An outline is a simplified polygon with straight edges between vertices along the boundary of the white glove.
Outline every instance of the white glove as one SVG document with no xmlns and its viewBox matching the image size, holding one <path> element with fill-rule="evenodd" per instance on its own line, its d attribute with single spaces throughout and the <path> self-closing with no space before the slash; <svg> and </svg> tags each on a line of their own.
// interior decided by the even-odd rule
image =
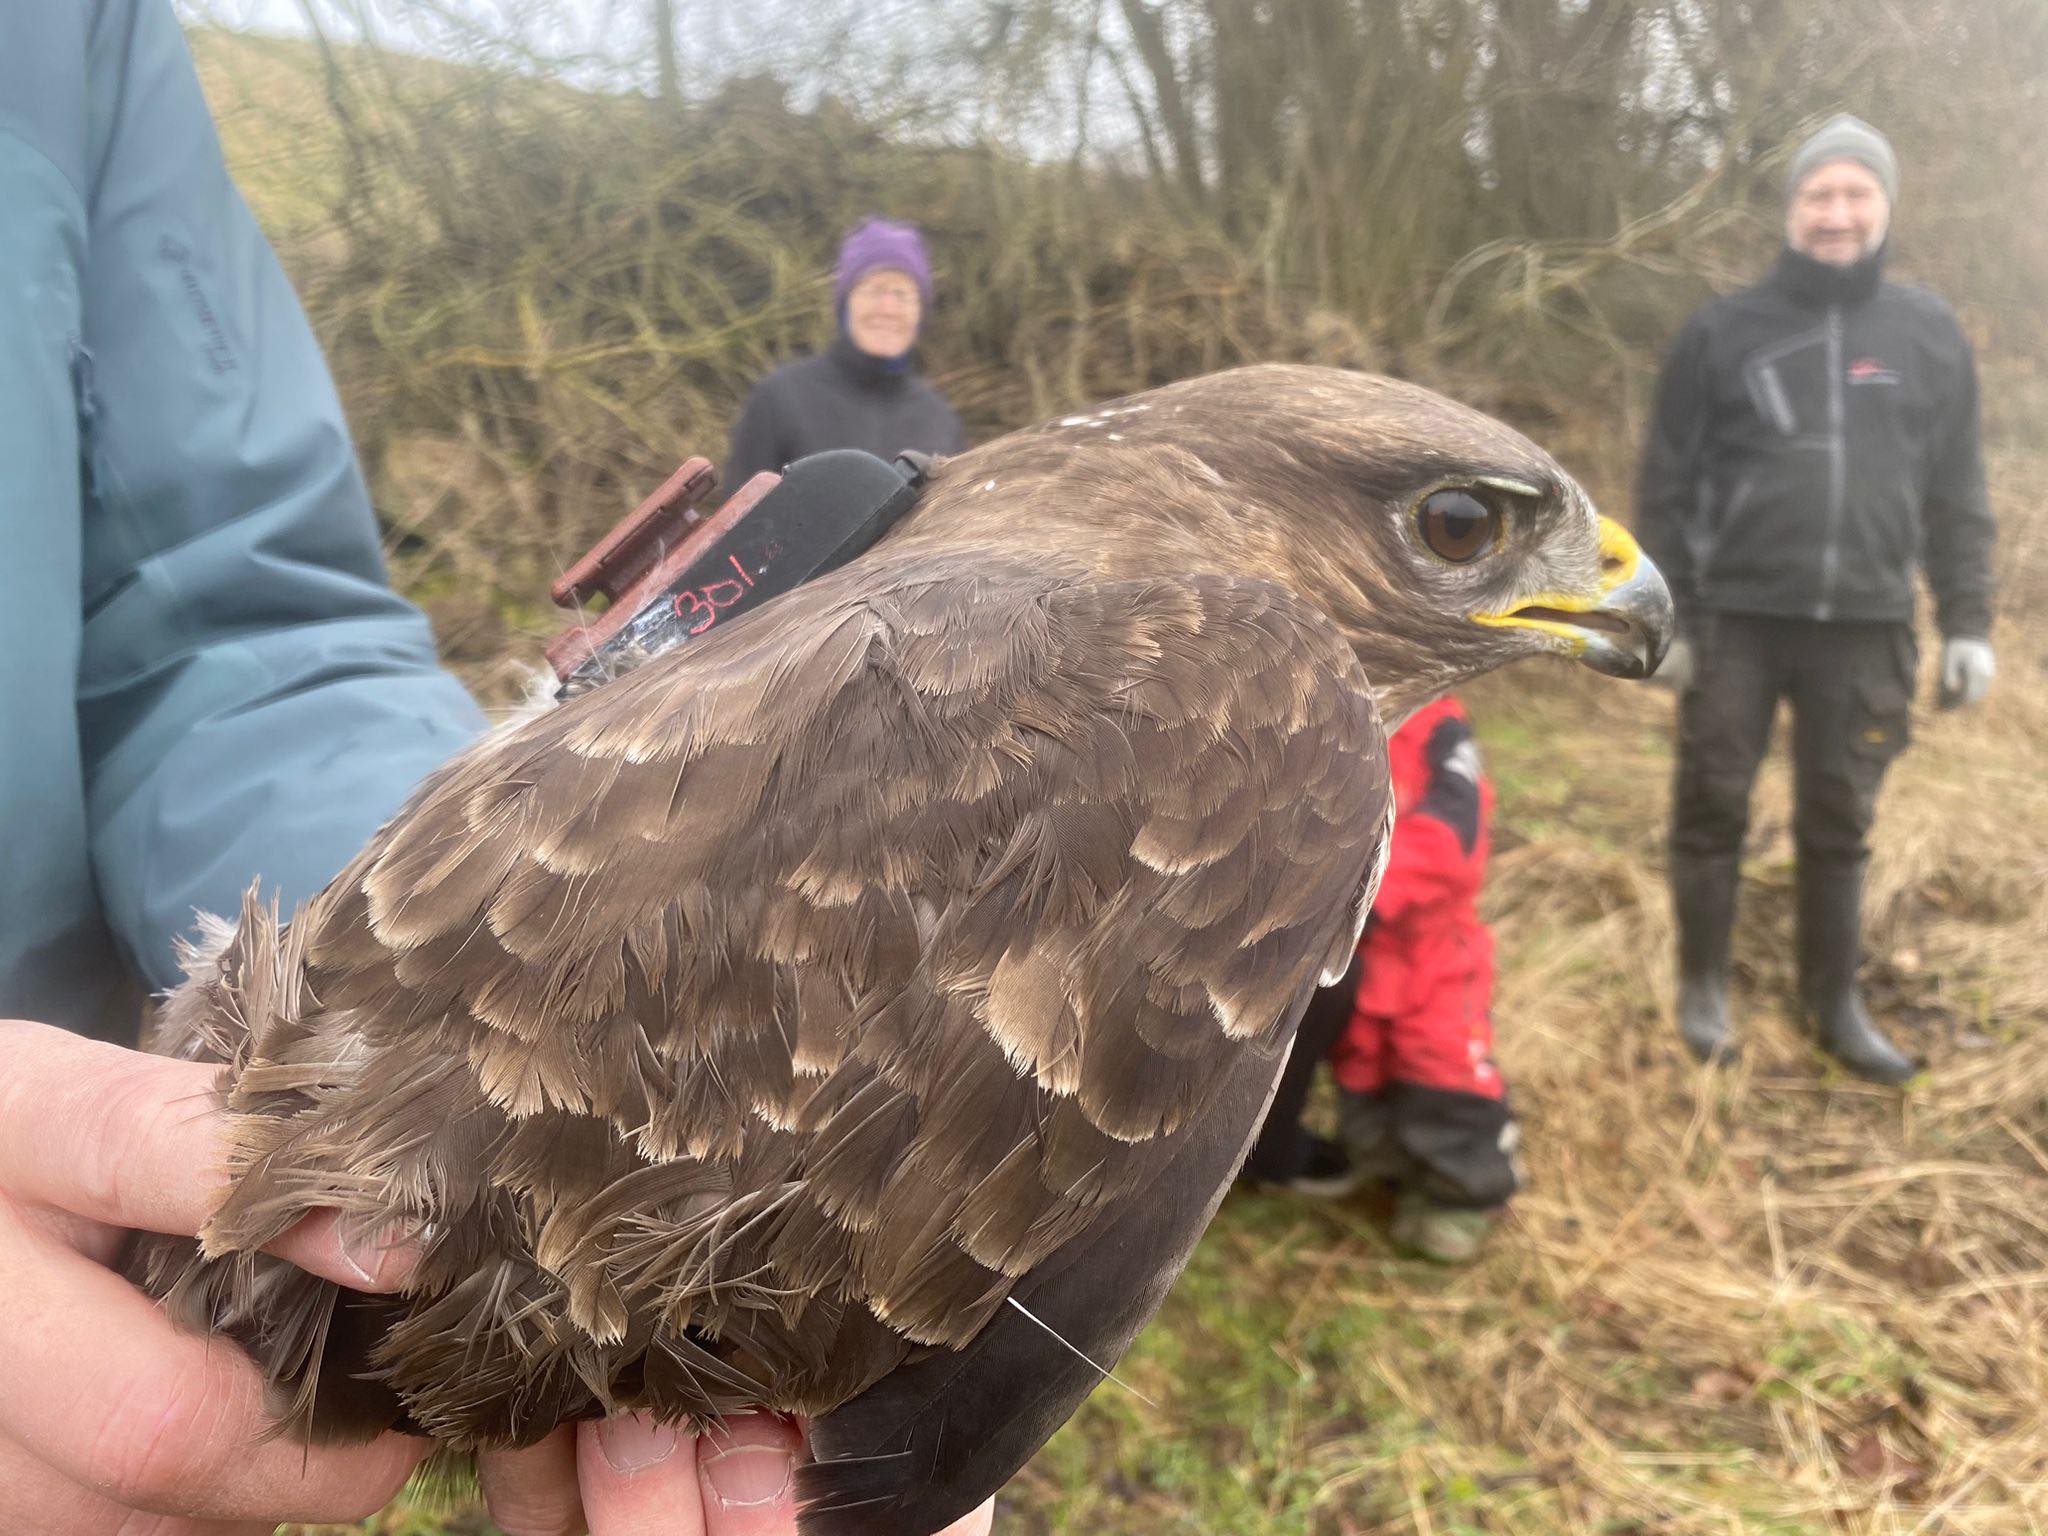
<svg viewBox="0 0 2048 1536">
<path fill-rule="evenodd" d="M 1958 637 L 1945 640 L 1943 645 L 1941 676 L 1941 703 L 1946 708 L 1975 704 L 1985 697 L 1995 676 L 1995 660 L 1992 648 L 1987 640 Z"/>
<path fill-rule="evenodd" d="M 1692 643 L 1682 635 L 1671 640 L 1666 653 L 1652 679 L 1656 683 L 1682 693 L 1692 685 L 1695 677 L 1696 659 Z"/>
</svg>

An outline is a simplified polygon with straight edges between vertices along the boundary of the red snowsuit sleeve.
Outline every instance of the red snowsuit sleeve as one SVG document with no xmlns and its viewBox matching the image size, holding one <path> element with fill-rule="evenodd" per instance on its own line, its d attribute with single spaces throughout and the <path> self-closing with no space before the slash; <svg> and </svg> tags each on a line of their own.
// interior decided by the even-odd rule
<svg viewBox="0 0 2048 1536">
<path fill-rule="evenodd" d="M 1373 908 L 1374 919 L 1395 924 L 1415 908 L 1477 897 L 1484 874 L 1491 789 L 1480 772 L 1475 742 L 1467 719 L 1455 700 L 1446 699 L 1412 718 L 1396 735 L 1391 755 L 1397 813 L 1388 868 Z"/>
</svg>

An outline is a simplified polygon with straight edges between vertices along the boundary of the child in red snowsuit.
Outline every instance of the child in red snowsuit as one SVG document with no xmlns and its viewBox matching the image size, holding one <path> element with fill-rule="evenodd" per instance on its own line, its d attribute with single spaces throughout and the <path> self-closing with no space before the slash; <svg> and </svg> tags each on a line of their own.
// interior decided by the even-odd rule
<svg viewBox="0 0 2048 1536">
<path fill-rule="evenodd" d="M 1488 851 L 1492 798 L 1467 716 L 1455 697 L 1447 697 L 1413 715 L 1389 742 L 1396 817 L 1391 857 L 1363 937 L 1349 1021 L 1329 1057 L 1342 1094 L 1344 1141 L 1355 1165 L 1400 1183 L 1409 1206 L 1487 1211 L 1504 1204 L 1517 1187 L 1516 1132 L 1492 1049 L 1493 944 L 1476 908 Z"/>
<path fill-rule="evenodd" d="M 1401 1191 L 1394 1232 L 1397 1241 L 1439 1258 L 1469 1258 L 1494 1213 L 1517 1188 L 1516 1131 L 1491 1049 L 1492 940 L 1475 908 L 1487 855 L 1492 792 L 1481 771 L 1470 723 L 1456 698 L 1445 698 L 1415 714 L 1391 739 L 1389 756 L 1397 812 L 1390 860 L 1354 965 L 1341 981 L 1314 994 L 1299 1029 L 1294 1054 L 1246 1170 L 1251 1180 L 1318 1194 L 1343 1193 L 1374 1177 L 1393 1181 Z M 1341 1091 L 1343 1146 L 1309 1136 L 1297 1123 L 1315 1063 L 1327 1051 Z"/>
</svg>

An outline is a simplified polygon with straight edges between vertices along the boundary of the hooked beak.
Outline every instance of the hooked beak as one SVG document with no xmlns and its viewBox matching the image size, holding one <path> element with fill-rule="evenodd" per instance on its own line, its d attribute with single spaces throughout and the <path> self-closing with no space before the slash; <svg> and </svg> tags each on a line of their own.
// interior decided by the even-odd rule
<svg viewBox="0 0 2048 1536">
<path fill-rule="evenodd" d="M 1627 530 L 1602 515 L 1598 521 L 1600 540 L 1600 584 L 1596 596 L 1547 593 L 1505 612 L 1474 614 L 1474 621 L 1491 626 L 1532 629 L 1551 637 L 1558 648 L 1598 671 L 1621 678 L 1640 679 L 1655 673 L 1672 639 L 1675 624 L 1672 598 L 1661 574 Z"/>
</svg>

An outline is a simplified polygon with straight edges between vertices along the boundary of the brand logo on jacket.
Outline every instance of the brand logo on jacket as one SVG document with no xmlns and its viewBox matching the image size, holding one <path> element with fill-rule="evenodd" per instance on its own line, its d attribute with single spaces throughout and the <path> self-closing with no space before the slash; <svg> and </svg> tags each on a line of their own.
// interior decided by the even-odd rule
<svg viewBox="0 0 2048 1536">
<path fill-rule="evenodd" d="M 1847 375 L 1850 385 L 1898 385 L 1901 381 L 1899 374 L 1878 359 L 1870 357 L 1860 357 L 1848 364 Z"/>
</svg>

